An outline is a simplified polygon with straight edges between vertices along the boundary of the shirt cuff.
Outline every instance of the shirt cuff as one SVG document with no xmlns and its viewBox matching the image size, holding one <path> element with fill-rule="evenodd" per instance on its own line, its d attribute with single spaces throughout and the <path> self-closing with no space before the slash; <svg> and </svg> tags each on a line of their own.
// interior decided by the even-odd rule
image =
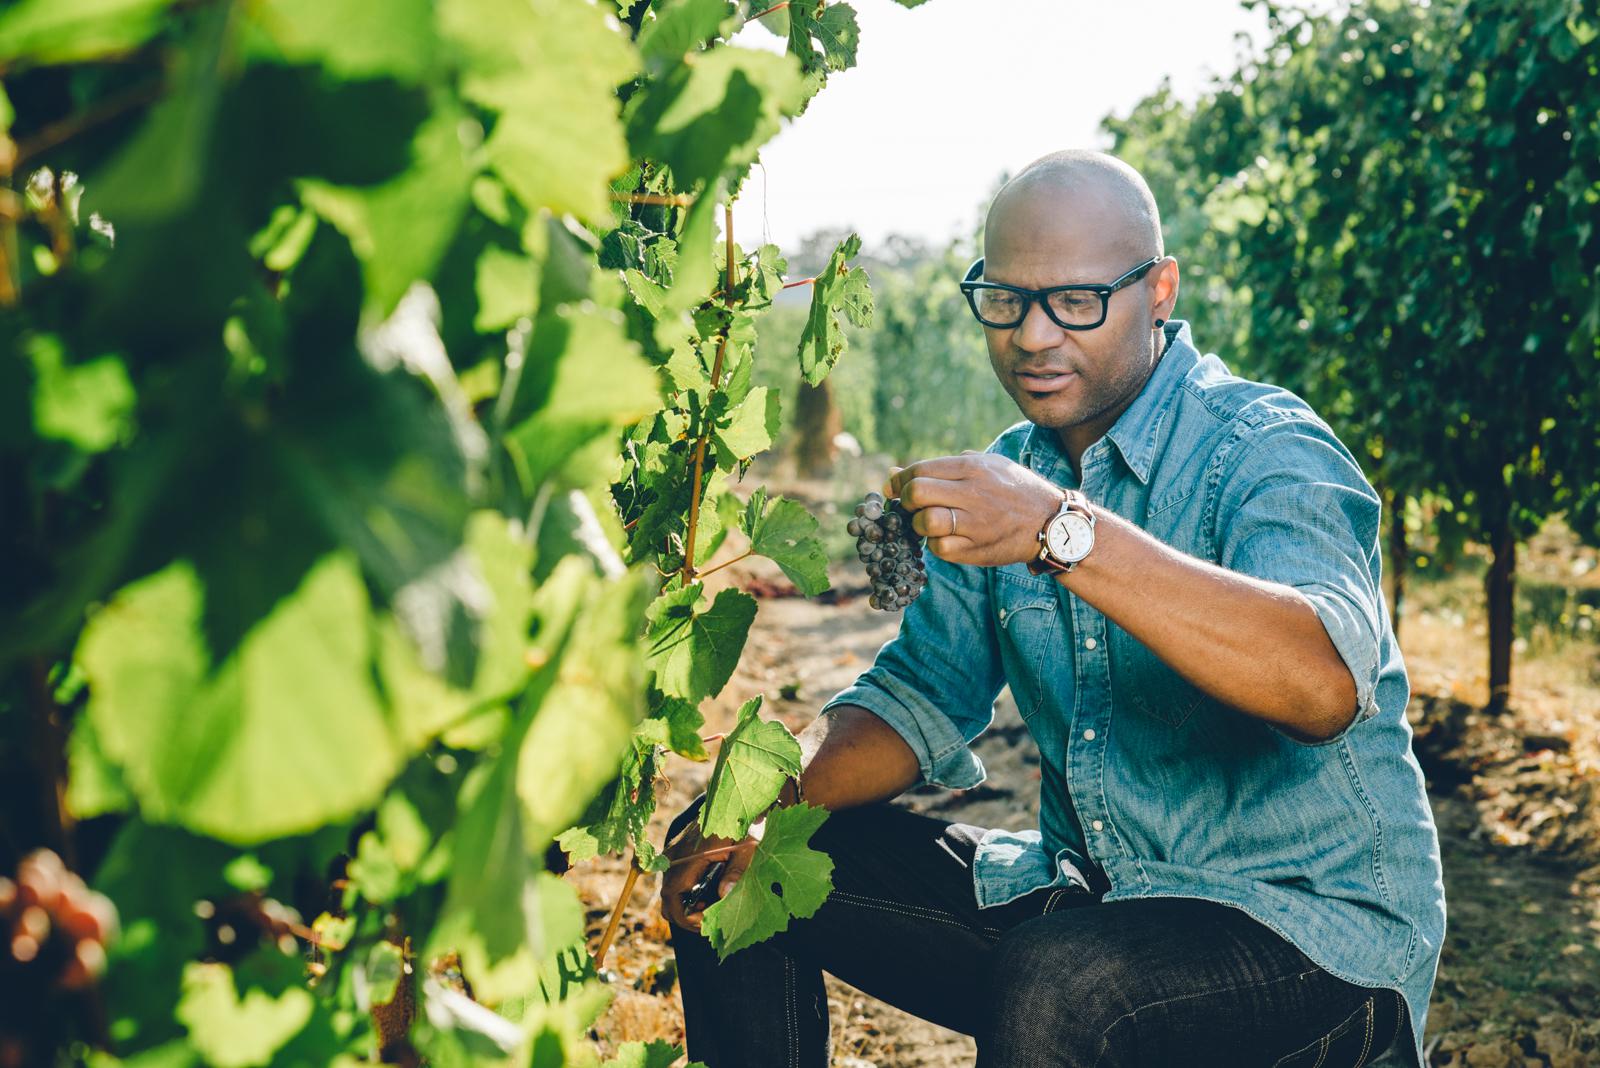
<svg viewBox="0 0 1600 1068">
<path fill-rule="evenodd" d="M 1308 600 L 1354 680 L 1357 697 L 1357 710 L 1349 723 L 1333 736 L 1309 744 L 1327 744 L 1341 739 L 1351 728 L 1378 713 L 1377 686 L 1380 670 L 1377 639 L 1365 614 L 1346 597 L 1324 585 L 1295 587 Z"/>
<path fill-rule="evenodd" d="M 888 673 L 869 673 L 826 703 L 820 715 L 839 705 L 855 705 L 871 711 L 900 734 L 917 758 L 924 782 L 955 789 L 968 789 L 984 781 L 986 773 L 983 763 L 971 750 L 968 743 L 949 718 L 915 689 Z"/>
</svg>

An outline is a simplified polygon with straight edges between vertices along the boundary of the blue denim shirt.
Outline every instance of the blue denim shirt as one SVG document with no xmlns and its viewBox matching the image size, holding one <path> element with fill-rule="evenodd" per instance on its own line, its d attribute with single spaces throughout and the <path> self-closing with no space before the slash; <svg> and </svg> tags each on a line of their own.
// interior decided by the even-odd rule
<svg viewBox="0 0 1600 1068">
<path fill-rule="evenodd" d="M 1351 455 L 1306 403 L 1284 390 L 1232 376 L 1218 358 L 1195 351 L 1186 322 L 1165 325 L 1168 347 L 1141 393 L 1103 438 L 1083 452 L 1080 481 L 1054 432 L 1023 421 L 989 446 L 1059 485 L 1074 488 L 1180 551 L 1239 572 L 1292 586 L 1308 598 L 1355 679 L 1360 713 L 1335 739 L 1309 745 L 1204 695 L 1136 640 L 1048 576 L 1035 577 L 1021 564 L 992 568 L 952 564 L 927 554 L 930 583 L 867 671 L 823 708 L 852 704 L 874 712 L 902 735 L 920 762 L 924 781 L 961 789 L 981 783 L 986 771 L 968 745 L 991 724 L 997 692 L 1007 683 L 1042 757 L 1040 827 L 987 832 L 973 866 L 979 906 L 999 905 L 1041 887 L 1069 885 L 1077 868 L 1096 864 L 1110 884 L 1106 902 L 1167 895 L 1207 899 L 1239 907 L 1286 938 L 1332 974 L 1362 986 L 1398 988 L 1410 1007 L 1417 1053 L 1446 923 L 1438 839 L 1405 714 L 1410 688 L 1380 586 L 1379 500 Z"/>
</svg>

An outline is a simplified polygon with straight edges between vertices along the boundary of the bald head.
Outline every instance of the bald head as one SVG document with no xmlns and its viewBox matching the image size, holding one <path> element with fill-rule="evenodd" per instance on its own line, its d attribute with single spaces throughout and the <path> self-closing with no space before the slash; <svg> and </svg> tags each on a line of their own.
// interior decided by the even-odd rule
<svg viewBox="0 0 1600 1068">
<path fill-rule="evenodd" d="M 1127 163 L 1101 152 L 1075 149 L 1055 152 L 1033 161 L 1000 190 L 989 210 L 985 228 L 985 252 L 992 260 L 994 246 L 1029 240 L 1042 217 L 1070 223 L 1077 234 L 1117 260 L 1132 263 L 1164 255 L 1158 205 L 1142 176 Z"/>
</svg>

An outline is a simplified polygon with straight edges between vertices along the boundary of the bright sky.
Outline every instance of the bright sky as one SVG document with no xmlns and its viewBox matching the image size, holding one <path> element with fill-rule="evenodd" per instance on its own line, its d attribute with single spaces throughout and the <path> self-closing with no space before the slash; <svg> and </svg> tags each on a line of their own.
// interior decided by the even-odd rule
<svg viewBox="0 0 1600 1068">
<path fill-rule="evenodd" d="M 802 236 L 822 228 L 853 227 L 870 247 L 895 232 L 935 242 L 971 230 L 998 178 L 1059 147 L 1108 147 L 1097 126 L 1106 113 L 1125 114 L 1167 76 L 1182 99 L 1193 99 L 1214 75 L 1233 71 L 1239 32 L 1265 40 L 1265 14 L 1245 12 L 1238 0 L 932 0 L 911 11 L 889 0 L 850 0 L 860 19 L 859 66 L 834 76 L 808 109 L 765 147 L 761 162 L 735 206 L 735 235 L 748 247 L 764 234 L 791 251 Z M 779 39 L 754 25 L 741 32 L 738 44 L 781 48 Z"/>
</svg>

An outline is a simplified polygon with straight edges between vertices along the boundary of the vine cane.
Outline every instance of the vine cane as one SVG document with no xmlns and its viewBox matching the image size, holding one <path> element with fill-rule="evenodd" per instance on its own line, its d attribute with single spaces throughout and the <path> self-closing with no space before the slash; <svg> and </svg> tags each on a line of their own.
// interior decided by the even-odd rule
<svg viewBox="0 0 1600 1068">
<path fill-rule="evenodd" d="M 595 955 L 595 966 L 597 972 L 603 967 L 606 955 L 615 937 L 625 904 L 629 899 L 640 872 L 635 853 L 630 853 L 628 875 L 620 895 L 611 912 L 607 927 L 601 939 Z"/>
</svg>

